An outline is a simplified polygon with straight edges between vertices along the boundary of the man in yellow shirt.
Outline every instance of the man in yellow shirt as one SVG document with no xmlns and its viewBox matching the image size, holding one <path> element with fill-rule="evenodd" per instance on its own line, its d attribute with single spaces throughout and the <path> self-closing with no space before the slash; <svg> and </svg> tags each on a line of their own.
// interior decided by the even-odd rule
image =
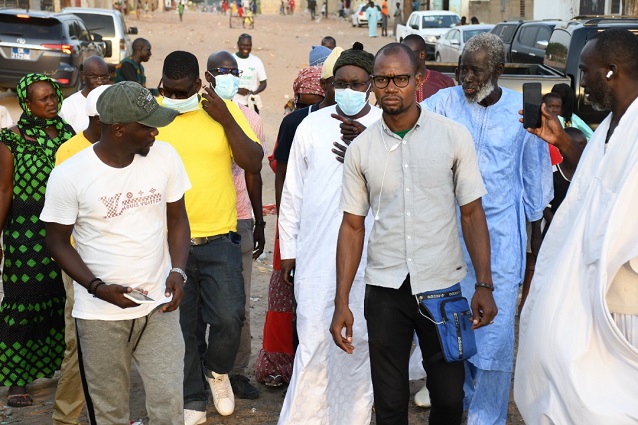
<svg viewBox="0 0 638 425">
<path fill-rule="evenodd" d="M 180 320 L 186 348 L 184 366 L 184 421 L 186 425 L 205 423 L 208 395 L 202 379 L 202 373 L 208 380 L 216 409 L 224 417 L 234 412 L 234 397 L 228 374 L 232 370 L 239 345 L 244 316 L 245 297 L 242 274 L 241 239 L 237 233 L 236 196 L 232 173 L 232 159 L 248 173 L 260 172 L 263 150 L 240 109 L 230 101 L 221 99 L 214 91 L 207 87 L 201 97 L 198 93 L 202 86 L 197 58 L 189 52 L 175 51 L 166 56 L 163 68 L 161 93 L 163 105 L 178 110 L 181 114 L 169 125 L 162 128 L 158 137 L 172 145 L 181 156 L 193 187 L 184 195 L 191 228 L 191 246 L 186 271 L 188 280 L 180 308 Z M 202 365 L 198 351 L 195 333 L 199 307 L 204 320 L 210 327 L 208 345 Z"/>
<path fill-rule="evenodd" d="M 61 375 L 57 386 L 54 405 L 54 411 L 52 417 L 53 425 L 73 423 L 77 423 L 84 407 L 84 399 L 79 368 L 75 327 L 75 322 L 72 315 L 74 296 L 73 280 L 63 271 L 62 275 L 66 293 L 65 316 L 65 339 L 66 347 L 63 362 L 61 368 Z M 88 93 L 86 100 L 86 114 L 90 123 L 84 131 L 80 132 L 60 146 L 56 154 L 56 166 L 87 147 L 98 141 L 101 135 L 101 123 L 98 116 L 96 104 L 99 97 L 109 86 L 102 85 L 95 88 Z"/>
</svg>

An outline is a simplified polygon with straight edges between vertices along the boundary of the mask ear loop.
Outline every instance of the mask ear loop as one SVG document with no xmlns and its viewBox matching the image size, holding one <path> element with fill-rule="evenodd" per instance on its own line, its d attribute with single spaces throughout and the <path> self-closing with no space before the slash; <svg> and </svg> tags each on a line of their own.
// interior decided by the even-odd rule
<svg viewBox="0 0 638 425">
<path fill-rule="evenodd" d="M 379 126 L 382 140 L 384 147 L 387 152 L 386 158 L 380 191 L 378 198 L 378 204 L 376 213 L 373 220 L 378 221 L 379 219 L 379 214 L 381 203 L 381 197 L 383 192 L 384 184 L 389 158 L 390 153 L 394 151 L 401 145 L 402 141 L 400 141 L 388 149 L 383 132 L 382 126 Z"/>
</svg>

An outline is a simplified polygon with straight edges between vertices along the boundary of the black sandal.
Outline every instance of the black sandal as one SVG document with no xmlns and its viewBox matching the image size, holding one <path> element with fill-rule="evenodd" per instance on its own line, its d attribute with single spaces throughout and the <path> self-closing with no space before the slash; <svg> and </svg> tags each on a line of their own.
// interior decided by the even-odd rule
<svg viewBox="0 0 638 425">
<path fill-rule="evenodd" d="M 7 405 L 11 407 L 28 407 L 33 404 L 33 400 L 30 394 L 25 393 L 23 394 L 13 394 L 7 396 Z"/>
</svg>

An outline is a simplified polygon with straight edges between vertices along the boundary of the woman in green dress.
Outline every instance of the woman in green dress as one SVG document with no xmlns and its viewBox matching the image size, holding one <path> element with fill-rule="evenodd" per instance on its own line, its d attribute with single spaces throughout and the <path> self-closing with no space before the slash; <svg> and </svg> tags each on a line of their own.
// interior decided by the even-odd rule
<svg viewBox="0 0 638 425">
<path fill-rule="evenodd" d="M 21 79 L 17 88 L 18 100 L 23 112 L 17 124 L 0 132 L 0 223 L 4 223 L 2 246 L 4 253 L 3 283 L 4 297 L 0 306 L 0 382 L 9 387 L 7 404 L 15 408 L 32 405 L 32 399 L 25 386 L 37 378 L 51 377 L 61 364 L 64 352 L 64 311 L 65 295 L 60 269 L 51 258 L 46 247 L 44 223 L 38 219 L 43 206 L 47 181 L 55 163 L 55 155 L 59 146 L 74 135 L 73 128 L 58 115 L 63 98 L 57 83 L 42 74 L 29 74 Z"/>
</svg>

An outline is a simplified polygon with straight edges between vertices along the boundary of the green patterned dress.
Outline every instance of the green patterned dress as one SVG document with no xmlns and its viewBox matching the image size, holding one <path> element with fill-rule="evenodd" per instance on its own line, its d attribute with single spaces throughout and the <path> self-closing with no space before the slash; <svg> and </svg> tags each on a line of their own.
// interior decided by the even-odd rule
<svg viewBox="0 0 638 425">
<path fill-rule="evenodd" d="M 20 136 L 7 128 L 0 133 L 0 142 L 8 147 L 14 158 L 14 177 L 13 198 L 3 230 L 4 263 L 3 276 L 4 297 L 0 306 L 0 383 L 5 386 L 23 386 L 38 378 L 49 377 L 60 367 L 64 354 L 64 315 L 65 295 L 60 269 L 50 256 L 46 247 L 44 223 L 38 219 L 43 208 L 47 181 L 55 163 L 55 155 L 59 146 L 73 135 L 72 129 L 60 119 L 58 136 L 54 139 L 39 136 L 34 140 L 26 140 L 25 134 L 34 134 L 30 125 L 34 119 L 23 114 L 19 123 Z"/>
</svg>

